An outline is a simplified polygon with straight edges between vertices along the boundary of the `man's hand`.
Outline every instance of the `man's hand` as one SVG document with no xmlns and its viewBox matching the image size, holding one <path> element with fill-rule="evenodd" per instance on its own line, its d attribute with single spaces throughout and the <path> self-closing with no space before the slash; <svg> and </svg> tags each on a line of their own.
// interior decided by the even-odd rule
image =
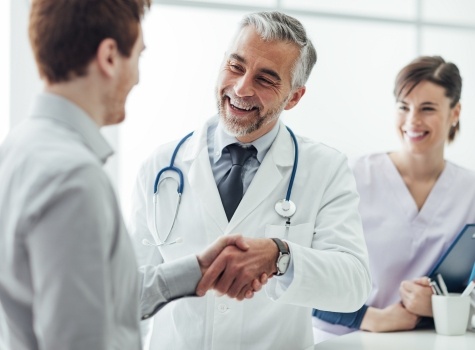
<svg viewBox="0 0 475 350">
<path fill-rule="evenodd" d="M 228 246 L 224 248 L 222 252 L 209 267 L 197 287 L 197 294 L 202 293 L 208 289 L 213 288 L 222 294 L 226 294 L 230 297 L 240 300 L 250 296 L 249 290 L 257 291 L 256 286 L 258 281 L 261 286 L 267 282 L 268 276 L 272 276 L 276 271 L 276 262 L 278 254 L 278 250 L 276 244 L 270 239 L 258 239 L 244 238 L 249 249 L 240 249 L 239 246 Z"/>
<path fill-rule="evenodd" d="M 249 245 L 241 235 L 230 235 L 226 236 L 223 236 L 219 238 L 203 252 L 197 255 L 198 262 L 202 273 L 205 279 L 205 283 L 201 280 L 196 290 L 196 295 L 203 296 L 207 290 L 213 288 L 217 280 L 220 276 L 221 271 L 215 267 L 213 271 L 208 272 L 209 268 L 215 260 L 226 247 L 231 246 L 235 249 L 242 252 L 247 251 L 250 247 Z M 244 298 L 252 298 L 255 292 L 259 291 L 266 282 L 267 284 L 267 276 L 265 273 L 249 282 L 247 289 L 243 290 L 238 299 L 241 300 Z M 230 296 L 234 298 L 238 296 Z"/>
<path fill-rule="evenodd" d="M 249 249 L 249 245 L 247 244 L 242 236 L 237 234 L 235 235 L 231 235 L 219 237 L 216 241 L 205 250 L 199 254 L 197 256 L 201 271 L 204 276 L 208 268 L 214 261 L 217 257 L 227 246 L 232 245 L 237 246 L 241 251 L 246 251 Z"/>
<path fill-rule="evenodd" d="M 369 307 L 362 321 L 360 328 L 363 330 L 374 332 L 385 332 L 409 330 L 414 329 L 420 318 L 410 312 L 400 303 L 390 305 L 384 309 L 380 309 Z"/>
<path fill-rule="evenodd" d="M 410 312 L 419 316 L 423 316 L 432 317 L 432 306 L 431 302 L 432 290 L 429 283 L 429 279 L 426 277 L 423 277 L 410 281 L 407 280 L 402 282 L 399 290 L 402 302 L 405 308 Z"/>
</svg>

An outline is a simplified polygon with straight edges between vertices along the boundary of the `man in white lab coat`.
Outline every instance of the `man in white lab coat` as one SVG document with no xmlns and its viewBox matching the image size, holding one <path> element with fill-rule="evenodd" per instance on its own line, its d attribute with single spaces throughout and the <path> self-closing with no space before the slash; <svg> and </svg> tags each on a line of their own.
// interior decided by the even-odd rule
<svg viewBox="0 0 475 350">
<path fill-rule="evenodd" d="M 225 56 L 217 83 L 218 116 L 212 118 L 180 146 L 173 164 L 184 173 L 184 189 L 175 221 L 178 174 L 169 171 L 156 180 L 157 173 L 169 164 L 178 141 L 161 146 L 142 166 L 136 184 L 131 222 L 131 231 L 139 257 L 139 264 L 158 264 L 171 261 L 199 250 L 218 237 L 235 232 L 244 234 L 250 247 L 246 253 L 227 247 L 208 271 L 220 272 L 223 265 L 235 263 L 235 267 L 223 272 L 215 287 L 219 293 L 209 292 L 205 298 L 182 300 L 169 305 L 154 318 L 150 349 L 304 349 L 313 347 L 311 308 L 348 312 L 358 309 L 366 300 L 370 289 L 367 255 L 358 208 L 358 197 L 355 182 L 344 155 L 331 148 L 303 137 L 297 137 L 295 144 L 290 133 L 279 119 L 281 112 L 295 107 L 306 91 L 305 84 L 316 61 L 316 52 L 301 23 L 294 18 L 277 12 L 246 15 Z M 253 299 L 241 303 L 221 294 L 238 295 L 247 285 L 246 276 L 256 278 L 263 272 L 272 277 L 263 291 L 257 293 Z M 240 167 L 240 181 L 230 187 L 244 195 L 233 207 L 234 197 L 225 185 L 236 167 Z M 197 289 L 201 295 L 211 283 L 206 274 Z M 294 151 L 297 144 L 299 149 L 295 180 L 289 187 L 292 172 L 297 161 Z M 235 148 L 246 148 L 243 164 L 237 158 Z M 286 214 L 294 210 L 287 199 L 295 203 L 296 211 L 293 216 Z M 143 244 L 144 240 L 157 243 L 158 247 Z M 291 198 L 285 197 L 291 186 Z"/>
<path fill-rule="evenodd" d="M 140 22 L 144 11 L 151 3 L 146 0 L 33 0 L 30 18 L 30 39 L 40 73 L 45 83 L 44 92 L 37 97 L 30 117 L 12 131 L 0 148 L 0 312 L 0 344 L 12 350 L 34 349 L 79 350 L 141 349 L 139 326 L 140 318 L 154 314 L 169 301 L 187 295 L 193 295 L 202 274 L 225 246 L 237 244 L 245 250 L 246 246 L 235 236 L 219 240 L 202 254 L 192 254 L 161 266 L 141 266 L 139 275 L 130 239 L 126 232 L 114 191 L 101 166 L 113 152 L 100 132 L 100 127 L 121 122 L 125 116 L 124 106 L 128 93 L 138 80 L 138 59 L 144 47 Z M 251 282 L 240 298 L 251 295 L 260 286 Z"/>
</svg>

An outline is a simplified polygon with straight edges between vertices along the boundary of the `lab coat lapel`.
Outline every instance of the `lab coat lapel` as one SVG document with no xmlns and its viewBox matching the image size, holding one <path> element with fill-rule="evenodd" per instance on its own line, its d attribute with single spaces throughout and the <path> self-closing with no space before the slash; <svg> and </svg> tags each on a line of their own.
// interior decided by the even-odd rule
<svg viewBox="0 0 475 350">
<path fill-rule="evenodd" d="M 226 229 L 226 233 L 231 233 L 235 228 L 241 222 L 249 215 L 260 205 L 261 205 L 283 180 L 288 182 L 288 176 L 284 175 L 289 174 L 294 160 L 294 149 L 291 137 L 284 124 L 281 122 L 279 132 L 274 142 L 265 157 L 243 198 Z M 269 210 L 273 210 L 275 202 L 269 205 Z M 285 198 L 285 193 L 282 193 L 282 198 Z"/>
<path fill-rule="evenodd" d="M 209 158 L 207 143 L 207 132 L 210 121 L 203 128 L 195 133 L 185 149 L 183 160 L 191 163 L 187 176 L 192 190 L 196 195 L 195 199 L 200 201 L 208 214 L 219 228 L 221 232 L 224 232 L 228 223 L 217 188 L 212 171 Z"/>
</svg>

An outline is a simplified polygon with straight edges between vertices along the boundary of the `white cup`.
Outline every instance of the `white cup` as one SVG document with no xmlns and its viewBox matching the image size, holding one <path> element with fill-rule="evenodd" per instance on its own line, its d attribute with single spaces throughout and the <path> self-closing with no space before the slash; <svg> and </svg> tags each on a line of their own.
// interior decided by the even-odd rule
<svg viewBox="0 0 475 350">
<path fill-rule="evenodd" d="M 462 335 L 466 333 L 470 311 L 470 296 L 461 297 L 460 294 L 451 293 L 447 296 L 443 295 L 432 295 L 432 307 L 436 333 L 444 335 Z"/>
</svg>

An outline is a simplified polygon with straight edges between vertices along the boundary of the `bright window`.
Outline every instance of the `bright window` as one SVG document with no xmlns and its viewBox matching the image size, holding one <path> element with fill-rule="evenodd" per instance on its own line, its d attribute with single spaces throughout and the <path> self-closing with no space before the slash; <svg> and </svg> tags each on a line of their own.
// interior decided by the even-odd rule
<svg viewBox="0 0 475 350">
<path fill-rule="evenodd" d="M 423 5 L 422 10 L 422 19 L 429 22 L 441 22 L 449 24 L 462 25 L 468 25 L 475 26 L 475 1 L 471 0 L 421 0 Z"/>
<path fill-rule="evenodd" d="M 283 8 L 293 9 L 308 10 L 338 14 L 366 16 L 376 16 L 386 18 L 409 19 L 415 19 L 416 15 L 416 5 L 418 0 L 398 0 L 394 1 L 368 0 L 335 0 L 331 1 L 325 0 L 282 0 Z"/>
</svg>

